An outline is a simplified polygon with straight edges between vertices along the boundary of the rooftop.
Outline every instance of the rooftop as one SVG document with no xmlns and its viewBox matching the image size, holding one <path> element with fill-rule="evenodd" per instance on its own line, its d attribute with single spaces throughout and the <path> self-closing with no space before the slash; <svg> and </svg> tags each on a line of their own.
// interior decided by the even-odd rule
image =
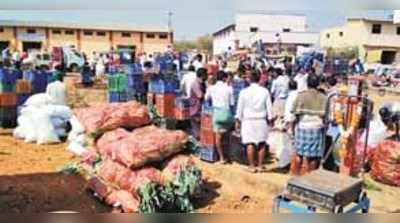
<svg viewBox="0 0 400 223">
<path fill-rule="evenodd" d="M 60 22 L 38 21 L 34 21 L 12 20 L 0 20 L 0 26 L 7 27 L 30 27 L 51 28 L 55 28 L 76 29 L 95 30 L 118 31 L 125 31 L 148 32 L 169 32 L 169 29 L 166 27 L 142 26 L 133 25 L 127 24 L 105 24 L 107 23 L 98 24 L 90 23 L 92 24 L 74 23 Z"/>
<path fill-rule="evenodd" d="M 362 20 L 367 22 L 371 22 L 388 23 L 392 23 L 393 25 L 393 20 L 391 19 L 376 18 L 372 18 L 358 17 L 351 17 L 347 19 L 348 21 L 355 20 Z"/>
</svg>

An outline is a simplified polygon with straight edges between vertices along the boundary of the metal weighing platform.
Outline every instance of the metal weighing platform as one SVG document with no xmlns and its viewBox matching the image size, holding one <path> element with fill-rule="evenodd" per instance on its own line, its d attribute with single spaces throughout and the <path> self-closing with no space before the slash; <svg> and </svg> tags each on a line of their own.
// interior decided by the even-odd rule
<svg viewBox="0 0 400 223">
<path fill-rule="evenodd" d="M 273 213 L 279 213 L 281 209 L 286 209 L 291 212 L 296 213 L 314 213 L 318 211 L 323 211 L 333 213 L 355 213 L 359 212 L 364 213 L 369 213 L 370 201 L 365 192 L 363 192 L 362 187 L 363 182 L 362 179 L 353 178 L 324 170 L 318 170 L 304 176 L 291 178 L 284 192 L 276 197 L 274 201 Z"/>
<path fill-rule="evenodd" d="M 370 201 L 363 189 L 363 179 L 343 175 L 322 169 L 322 163 L 321 168 L 306 175 L 289 179 L 286 189 L 274 199 L 274 204 L 273 213 L 279 213 L 281 209 L 286 209 L 290 212 L 297 213 L 314 213 L 318 212 L 341 213 L 369 213 Z M 368 121 L 372 112 L 373 104 L 367 97 L 350 96 L 364 101 L 368 107 L 366 116 Z M 365 157 L 368 139 L 369 127 L 369 122 L 367 122 L 366 131 L 366 135 L 363 158 L 363 163 L 365 163 Z M 329 112 L 330 104 L 333 95 L 328 99 L 327 112 Z M 327 154 L 332 153 L 332 145 Z M 322 161 L 323 164 L 326 161 L 327 155 Z M 328 124 L 327 119 L 324 124 Z M 322 144 L 325 145 L 325 139 Z"/>
</svg>

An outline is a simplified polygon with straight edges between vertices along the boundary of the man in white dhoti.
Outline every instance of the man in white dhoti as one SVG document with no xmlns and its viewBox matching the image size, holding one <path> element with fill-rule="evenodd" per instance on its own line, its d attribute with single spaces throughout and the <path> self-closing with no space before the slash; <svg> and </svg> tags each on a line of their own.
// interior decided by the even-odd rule
<svg viewBox="0 0 400 223">
<path fill-rule="evenodd" d="M 247 157 L 250 165 L 249 170 L 254 173 L 261 171 L 264 169 L 263 163 L 267 149 L 267 145 L 266 141 L 268 137 L 269 130 L 268 125 L 272 118 L 272 108 L 271 97 L 269 91 L 259 85 L 260 73 L 254 70 L 251 74 L 251 85 L 240 92 L 236 117 L 236 128 L 241 130 L 242 143 L 246 146 L 247 152 Z M 255 151 L 258 151 L 258 164 L 255 163 Z"/>
</svg>

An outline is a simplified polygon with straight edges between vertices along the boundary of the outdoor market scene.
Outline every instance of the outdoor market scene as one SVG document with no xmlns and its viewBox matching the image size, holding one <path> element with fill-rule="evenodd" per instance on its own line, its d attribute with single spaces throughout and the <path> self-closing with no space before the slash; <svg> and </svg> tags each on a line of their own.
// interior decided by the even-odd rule
<svg viewBox="0 0 400 223">
<path fill-rule="evenodd" d="M 289 213 L 400 213 L 400 10 L 384 10 L 378 13 L 364 11 L 356 15 L 341 13 L 338 21 L 319 19 L 307 12 L 236 11 L 228 21 L 208 25 L 209 20 L 191 22 L 204 24 L 204 28 L 185 25 L 185 16 L 179 15 L 182 7 L 161 15 L 166 22 L 158 27 L 148 26 L 145 18 L 141 26 L 125 17 L 126 23 L 74 20 L 51 19 L 62 12 L 31 12 L 31 19 L 28 12 L 0 10 L 0 213 Z M 95 10 L 82 17 L 101 16 L 102 11 Z M 122 17 L 133 12 L 121 11 Z"/>
</svg>

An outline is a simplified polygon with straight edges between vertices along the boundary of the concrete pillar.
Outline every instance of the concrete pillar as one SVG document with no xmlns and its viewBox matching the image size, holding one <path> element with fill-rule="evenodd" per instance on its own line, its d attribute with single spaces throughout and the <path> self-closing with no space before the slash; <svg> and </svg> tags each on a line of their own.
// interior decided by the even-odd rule
<svg viewBox="0 0 400 223">
<path fill-rule="evenodd" d="M 77 50 L 80 51 L 81 51 L 81 46 L 82 48 L 81 43 L 81 30 L 77 29 L 76 31 L 77 35 Z"/>
</svg>

